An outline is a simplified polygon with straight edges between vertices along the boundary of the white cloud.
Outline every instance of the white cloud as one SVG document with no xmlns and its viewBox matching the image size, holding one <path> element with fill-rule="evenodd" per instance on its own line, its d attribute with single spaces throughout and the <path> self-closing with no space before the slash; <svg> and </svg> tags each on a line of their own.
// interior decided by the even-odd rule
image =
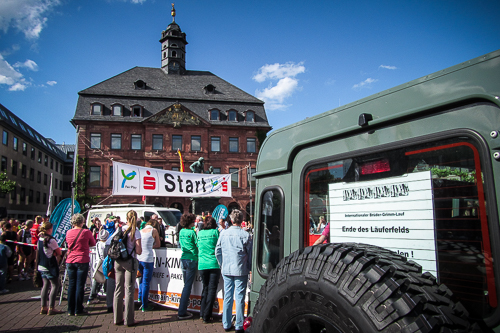
<svg viewBox="0 0 500 333">
<path fill-rule="evenodd" d="M 47 81 L 47 84 L 51 86 L 53 86 L 57 84 L 57 82 L 55 81 Z"/>
<path fill-rule="evenodd" d="M 28 59 L 23 63 L 18 62 L 13 65 L 14 68 L 26 68 L 33 71 L 38 71 L 38 65 L 33 61 Z"/>
<path fill-rule="evenodd" d="M 379 68 L 387 69 L 392 70 L 398 69 L 397 68 L 396 66 L 380 65 Z"/>
<path fill-rule="evenodd" d="M 262 90 L 256 90 L 256 97 L 263 100 L 266 104 L 266 109 L 272 110 L 284 109 L 291 105 L 284 104 L 285 99 L 292 96 L 299 88 L 298 84 L 299 80 L 294 77 L 305 72 L 305 67 L 303 66 L 303 62 L 296 64 L 292 62 L 282 64 L 276 63 L 271 65 L 267 64 L 261 67 L 253 78 L 257 82 L 261 83 L 267 80 L 272 81 L 278 80 L 277 84 L 270 83 L 268 87 Z"/>
<path fill-rule="evenodd" d="M 335 79 L 330 79 L 332 78 L 328 79 L 329 80 L 325 81 L 325 85 L 333 85 L 337 82 L 336 81 Z"/>
<path fill-rule="evenodd" d="M 356 88 L 360 88 L 364 86 L 368 86 L 372 84 L 373 83 L 378 81 L 377 79 L 369 78 L 366 79 L 366 80 L 354 85 L 352 88 L 354 89 Z"/>
<path fill-rule="evenodd" d="M 2 55 L 0 55 L 0 84 L 4 84 L 9 86 L 9 91 L 15 91 L 24 90 L 30 83 L 26 82 L 22 74 L 19 72 L 4 59 Z"/>
<path fill-rule="evenodd" d="M 16 83 L 9 88 L 9 91 L 24 91 L 26 88 L 28 86 L 22 83 L 18 82 L 19 83 Z"/>
<path fill-rule="evenodd" d="M 38 38 L 41 32 L 46 25 L 48 19 L 47 17 L 55 6 L 60 4 L 62 0 L 0 0 L 0 28 L 5 34 L 11 26 L 22 32 L 27 39 L 33 40 Z"/>
<path fill-rule="evenodd" d="M 303 66 L 303 62 L 296 64 L 292 62 L 287 62 L 289 63 L 283 64 L 276 63 L 271 65 L 267 64 L 261 67 L 258 72 L 253 78 L 256 81 L 260 83 L 264 82 L 267 79 L 281 79 L 287 77 L 294 77 L 298 74 L 305 72 L 305 67 Z"/>
</svg>

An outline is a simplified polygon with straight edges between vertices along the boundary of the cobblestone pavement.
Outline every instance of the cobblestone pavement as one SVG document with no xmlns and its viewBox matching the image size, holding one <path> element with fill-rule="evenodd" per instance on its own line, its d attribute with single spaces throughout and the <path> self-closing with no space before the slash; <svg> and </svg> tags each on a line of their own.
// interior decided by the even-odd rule
<svg viewBox="0 0 500 333">
<path fill-rule="evenodd" d="M 83 316 L 69 316 L 65 313 L 51 316 L 39 314 L 40 310 L 40 290 L 33 287 L 32 280 L 26 281 L 13 281 L 5 286 L 11 292 L 0 295 L 0 332 L 42 332 L 47 333 L 70 332 L 111 332 L 115 331 L 126 332 L 202 332 L 206 333 L 215 332 L 224 332 L 220 316 L 216 316 L 212 324 L 205 324 L 200 320 L 198 314 L 194 313 L 193 319 L 181 321 L 177 320 L 177 311 L 156 305 L 154 311 L 144 313 L 138 310 L 140 305 L 136 302 L 135 320 L 139 322 L 137 326 L 131 327 L 123 326 L 114 326 L 113 321 L 113 314 L 106 311 L 105 299 L 101 298 L 100 303 L 86 306 L 89 315 Z M 61 305 L 57 307 L 58 301 L 56 303 L 56 308 L 64 311 L 68 308 L 64 298 Z M 85 300 L 87 300 L 88 294 L 87 290 Z"/>
</svg>

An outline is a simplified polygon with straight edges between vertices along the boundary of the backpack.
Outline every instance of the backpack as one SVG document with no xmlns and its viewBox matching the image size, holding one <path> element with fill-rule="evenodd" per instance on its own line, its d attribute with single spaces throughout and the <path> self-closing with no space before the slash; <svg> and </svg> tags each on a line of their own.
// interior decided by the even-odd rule
<svg viewBox="0 0 500 333">
<path fill-rule="evenodd" d="M 114 279 L 115 277 L 114 264 L 112 259 L 108 256 L 106 256 L 106 257 L 103 261 L 102 266 L 103 274 L 106 280 L 107 279 L 109 278 Z"/>
<path fill-rule="evenodd" d="M 116 260 L 120 259 L 127 260 L 131 259 L 132 258 L 132 254 L 135 250 L 135 246 L 131 253 L 128 253 L 127 249 L 124 250 L 127 252 L 127 257 L 126 259 L 122 258 L 121 253 L 121 243 L 126 247 L 129 234 L 130 228 L 123 232 L 122 228 L 119 228 L 117 232 L 113 236 L 110 247 L 108 251 L 108 255 L 111 259 Z"/>
</svg>

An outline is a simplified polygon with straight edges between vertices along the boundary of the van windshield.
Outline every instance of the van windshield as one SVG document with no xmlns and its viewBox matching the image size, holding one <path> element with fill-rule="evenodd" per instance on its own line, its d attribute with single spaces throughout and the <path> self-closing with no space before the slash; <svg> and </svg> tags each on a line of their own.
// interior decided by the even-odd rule
<svg viewBox="0 0 500 333">
<path fill-rule="evenodd" d="M 175 226 L 174 227 L 179 223 L 181 215 L 180 211 L 164 211 L 158 210 L 158 213 L 165 223 L 166 223 L 171 226 Z"/>
</svg>

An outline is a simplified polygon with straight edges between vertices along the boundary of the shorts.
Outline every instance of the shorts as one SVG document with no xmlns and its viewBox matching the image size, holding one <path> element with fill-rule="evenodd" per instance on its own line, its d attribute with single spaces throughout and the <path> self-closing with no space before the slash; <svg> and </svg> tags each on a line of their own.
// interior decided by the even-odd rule
<svg viewBox="0 0 500 333">
<path fill-rule="evenodd" d="M 26 257 L 31 255 L 32 253 L 32 247 L 30 246 L 25 245 L 21 246 L 21 248 L 23 253 Z"/>
<path fill-rule="evenodd" d="M 13 254 L 9 257 L 7 259 L 8 266 L 13 266 L 15 261 L 15 257 L 17 256 L 14 255 L 14 251 Z"/>
<path fill-rule="evenodd" d="M 41 273 L 41 277 L 47 279 L 49 279 L 50 280 L 55 278 L 50 272 L 46 271 L 38 271 Z"/>
</svg>

